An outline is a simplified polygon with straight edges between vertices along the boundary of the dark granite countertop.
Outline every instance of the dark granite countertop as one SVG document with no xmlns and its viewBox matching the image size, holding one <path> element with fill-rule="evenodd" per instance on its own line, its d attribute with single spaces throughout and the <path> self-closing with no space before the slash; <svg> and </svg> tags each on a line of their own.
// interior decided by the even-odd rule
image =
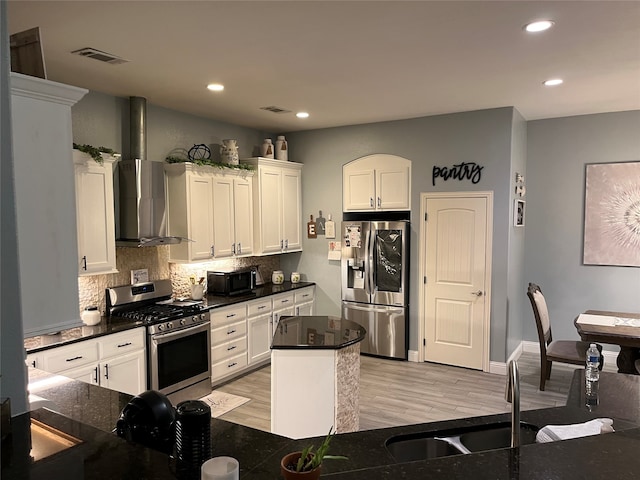
<svg viewBox="0 0 640 480">
<path fill-rule="evenodd" d="M 614 418 L 616 433 L 543 444 L 526 445 L 516 449 L 505 449 L 397 464 L 384 445 L 391 436 L 475 427 L 509 420 L 508 414 L 486 416 L 373 430 L 337 435 L 332 442 L 331 453 L 346 455 L 350 460 L 325 461 L 323 476 L 341 480 L 362 479 L 373 480 L 409 478 L 450 479 L 462 478 L 520 480 L 588 478 L 592 480 L 628 479 L 639 478 L 640 466 L 640 429 L 637 422 L 640 408 L 640 377 L 601 372 L 600 401 L 595 412 L 582 408 L 580 386 L 582 370 L 577 370 L 572 383 L 568 407 L 523 411 L 521 421 L 541 427 L 545 425 L 579 423 L 605 415 Z M 72 448 L 83 467 L 82 475 L 70 478 L 100 479 L 127 478 L 174 478 L 172 463 L 168 456 L 124 441 L 109 432 L 130 396 L 71 380 L 53 388 L 43 387 L 36 393 L 57 403 L 61 416 L 45 410 L 35 411 L 32 416 L 85 441 L 82 445 Z M 262 480 L 279 478 L 279 461 L 283 455 L 311 442 L 318 446 L 320 439 L 293 440 L 212 418 L 212 439 L 214 456 L 227 455 L 240 460 L 241 478 Z M 32 465 L 19 446 L 14 446 L 12 456 L 7 457 L 3 451 L 2 474 L 4 478 L 36 480 L 53 477 L 45 459 Z M 20 439 L 19 426 L 25 418 L 17 418 L 14 427 L 14 443 Z"/>
<path fill-rule="evenodd" d="M 341 349 L 359 342 L 363 340 L 366 333 L 364 327 L 352 321 L 333 316 L 282 316 L 274 335 L 271 349 Z"/>
<path fill-rule="evenodd" d="M 30 354 L 64 345 L 86 340 L 143 326 L 143 322 L 128 319 L 114 318 L 103 316 L 100 323 L 94 326 L 82 326 L 61 331 L 55 334 L 31 337 L 24 340 L 25 350 Z M 281 286 L 270 283 L 255 288 L 254 294 L 238 296 L 225 296 L 207 295 L 203 300 L 203 304 L 209 310 L 265 297 L 315 285 L 315 282 L 302 282 L 295 284 L 284 282 Z"/>
</svg>

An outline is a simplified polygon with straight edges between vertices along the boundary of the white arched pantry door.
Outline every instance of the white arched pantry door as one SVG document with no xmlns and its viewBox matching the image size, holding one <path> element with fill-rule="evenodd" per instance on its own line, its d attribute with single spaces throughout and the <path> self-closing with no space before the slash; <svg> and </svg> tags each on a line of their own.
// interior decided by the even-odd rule
<svg viewBox="0 0 640 480">
<path fill-rule="evenodd" d="M 488 371 L 489 363 L 489 340 L 492 211 L 492 192 L 464 192 L 460 193 L 435 193 L 423 194 L 421 207 L 424 212 L 421 230 L 421 268 L 423 276 L 423 291 L 421 297 L 423 304 L 423 359 L 428 361 Z"/>
</svg>

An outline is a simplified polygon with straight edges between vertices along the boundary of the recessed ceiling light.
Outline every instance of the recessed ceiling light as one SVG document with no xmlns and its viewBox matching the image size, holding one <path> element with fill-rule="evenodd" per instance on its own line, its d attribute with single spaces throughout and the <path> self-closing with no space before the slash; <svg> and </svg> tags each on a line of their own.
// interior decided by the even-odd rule
<svg viewBox="0 0 640 480">
<path fill-rule="evenodd" d="M 299 118 L 307 118 L 309 117 L 309 113 L 305 112 L 299 112 L 295 114 Z"/>
<path fill-rule="evenodd" d="M 543 82 L 545 86 L 555 86 L 559 85 L 563 83 L 563 80 L 561 79 L 550 79 Z"/>
<path fill-rule="evenodd" d="M 208 85 L 207 84 L 207 89 L 211 90 L 212 91 L 222 91 L 224 90 L 224 86 L 221 84 L 213 83 Z"/>
<path fill-rule="evenodd" d="M 541 20 L 543 21 L 538 21 L 527 24 L 524 28 L 527 32 L 531 33 L 535 33 L 544 31 L 550 28 L 554 25 L 554 22 L 549 20 Z"/>
</svg>

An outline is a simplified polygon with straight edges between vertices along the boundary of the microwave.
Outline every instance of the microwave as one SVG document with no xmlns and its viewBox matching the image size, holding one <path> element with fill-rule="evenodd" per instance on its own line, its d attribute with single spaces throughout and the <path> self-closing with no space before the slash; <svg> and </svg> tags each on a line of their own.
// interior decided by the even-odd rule
<svg viewBox="0 0 640 480">
<path fill-rule="evenodd" d="M 256 287 L 256 267 L 248 267 L 243 269 L 222 271 L 207 271 L 207 293 L 217 295 L 221 295 L 230 296 L 251 293 Z"/>
</svg>

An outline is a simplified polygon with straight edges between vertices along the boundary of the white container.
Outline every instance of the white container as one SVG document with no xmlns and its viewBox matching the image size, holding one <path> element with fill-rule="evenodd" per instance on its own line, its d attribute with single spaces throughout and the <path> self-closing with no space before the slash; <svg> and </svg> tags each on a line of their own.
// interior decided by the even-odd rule
<svg viewBox="0 0 640 480">
<path fill-rule="evenodd" d="M 284 276 L 283 271 L 279 270 L 277 270 L 272 272 L 272 283 L 276 285 L 280 285 L 284 283 Z"/>
<path fill-rule="evenodd" d="M 97 325 L 101 320 L 101 316 L 100 312 L 97 307 L 93 306 L 89 306 L 82 312 L 81 317 L 84 324 L 90 326 Z"/>
<path fill-rule="evenodd" d="M 194 300 L 202 300 L 204 293 L 204 285 L 200 283 L 199 284 L 195 284 L 191 285 L 191 298 Z"/>
<path fill-rule="evenodd" d="M 274 159 L 274 146 L 271 139 L 265 139 L 263 145 L 262 143 L 261 152 L 261 156 L 264 158 Z"/>
<path fill-rule="evenodd" d="M 239 155 L 238 151 L 237 140 L 233 139 L 226 139 L 222 141 L 223 143 L 220 150 L 221 158 L 222 162 L 229 164 L 238 165 L 239 163 Z"/>
<path fill-rule="evenodd" d="M 239 480 L 239 463 L 235 458 L 224 456 L 222 457 L 214 457 L 204 462 L 201 467 L 201 480 Z"/>
<path fill-rule="evenodd" d="M 292 272 L 291 275 L 291 283 L 295 284 L 300 282 L 301 278 L 300 273 L 298 272 Z"/>
<path fill-rule="evenodd" d="M 275 145 L 275 159 L 284 161 L 288 161 L 288 146 L 284 136 L 278 136 Z"/>
</svg>

